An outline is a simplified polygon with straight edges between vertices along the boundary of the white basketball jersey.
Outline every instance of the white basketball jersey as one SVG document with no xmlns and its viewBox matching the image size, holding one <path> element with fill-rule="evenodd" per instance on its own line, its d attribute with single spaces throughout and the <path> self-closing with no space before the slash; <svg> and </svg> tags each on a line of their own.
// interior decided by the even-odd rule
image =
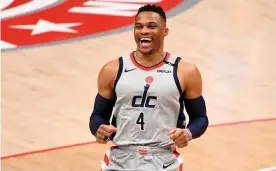
<svg viewBox="0 0 276 171">
<path fill-rule="evenodd" d="M 176 127 L 179 121 L 184 122 L 185 119 L 180 120 L 179 117 L 183 117 L 183 102 L 181 94 L 182 94 L 179 82 L 177 76 L 177 64 L 180 59 L 179 57 L 172 57 L 168 52 L 163 62 L 151 67 L 145 67 L 138 64 L 135 60 L 132 53 L 128 56 L 120 57 L 120 68 L 115 85 L 116 102 L 113 111 L 116 122 L 117 131 L 113 141 L 116 145 L 123 145 L 140 144 L 163 147 L 174 143 L 172 141 L 167 134 L 171 129 Z"/>
</svg>

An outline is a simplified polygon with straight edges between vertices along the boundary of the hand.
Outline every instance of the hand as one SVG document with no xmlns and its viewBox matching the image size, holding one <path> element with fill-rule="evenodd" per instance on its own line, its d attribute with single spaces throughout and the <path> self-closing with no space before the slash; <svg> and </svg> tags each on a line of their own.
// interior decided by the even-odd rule
<svg viewBox="0 0 276 171">
<path fill-rule="evenodd" d="M 192 136 L 189 130 L 188 129 L 174 128 L 168 133 L 168 134 L 178 148 L 182 148 L 187 146 L 189 141 L 192 139 Z"/>
<path fill-rule="evenodd" d="M 103 144 L 105 144 L 108 142 L 104 140 L 106 137 L 110 137 L 112 134 L 112 133 L 117 131 L 117 128 L 112 125 L 106 125 L 102 124 L 98 129 L 96 135 L 96 142 Z"/>
</svg>

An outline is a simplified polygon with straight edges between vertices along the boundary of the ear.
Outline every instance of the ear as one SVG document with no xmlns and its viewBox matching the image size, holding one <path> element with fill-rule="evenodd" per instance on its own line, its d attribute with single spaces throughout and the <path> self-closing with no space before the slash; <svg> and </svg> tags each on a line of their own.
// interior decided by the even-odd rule
<svg viewBox="0 0 276 171">
<path fill-rule="evenodd" d="M 164 31 L 164 36 L 167 36 L 169 32 L 169 29 L 166 27 Z"/>
</svg>

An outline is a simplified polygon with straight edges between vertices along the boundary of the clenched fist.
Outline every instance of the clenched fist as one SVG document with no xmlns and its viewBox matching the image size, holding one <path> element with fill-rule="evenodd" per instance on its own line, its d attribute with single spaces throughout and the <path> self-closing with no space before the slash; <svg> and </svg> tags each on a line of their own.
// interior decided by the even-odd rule
<svg viewBox="0 0 276 171">
<path fill-rule="evenodd" d="M 175 128 L 173 128 L 168 134 L 170 137 L 174 142 L 177 147 L 180 148 L 186 147 L 188 144 L 188 143 L 192 138 L 191 132 L 187 129 Z"/>
<path fill-rule="evenodd" d="M 108 142 L 104 140 L 106 139 L 105 138 L 109 137 L 113 134 L 112 133 L 117 131 L 117 128 L 112 125 L 106 125 L 102 124 L 98 129 L 96 135 L 96 142 L 103 144 L 105 144 Z"/>
</svg>

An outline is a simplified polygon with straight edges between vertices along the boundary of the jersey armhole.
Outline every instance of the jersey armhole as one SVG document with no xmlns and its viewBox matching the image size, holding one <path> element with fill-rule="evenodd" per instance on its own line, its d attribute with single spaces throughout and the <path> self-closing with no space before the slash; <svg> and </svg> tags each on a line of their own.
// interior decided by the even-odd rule
<svg viewBox="0 0 276 171">
<path fill-rule="evenodd" d="M 118 71 L 114 84 L 114 92 L 116 88 L 116 86 L 121 76 L 123 68 L 123 61 L 122 57 L 120 57 L 118 58 L 119 62 L 119 67 Z"/>
<path fill-rule="evenodd" d="M 121 76 L 123 69 L 123 61 L 122 57 L 120 57 L 118 58 L 119 62 L 119 67 L 116 78 L 114 82 L 113 95 L 113 101 L 114 99 L 113 107 L 115 106 L 117 100 L 116 89 L 117 84 Z M 111 117 L 112 117 L 111 121 L 110 125 L 111 124 L 116 127 L 116 119 L 114 115 L 113 114 L 113 110 L 112 108 L 112 112 Z M 111 140 L 115 137 L 116 133 L 113 133 L 110 138 Z"/>
<path fill-rule="evenodd" d="M 182 89 L 180 84 L 179 79 L 177 74 L 179 61 L 181 60 L 181 57 L 177 57 L 174 64 L 173 73 L 174 80 L 176 84 L 178 90 L 180 94 L 181 97 L 183 94 Z"/>
<path fill-rule="evenodd" d="M 184 112 L 184 94 L 181 87 L 178 76 L 177 74 L 179 61 L 181 60 L 181 57 L 177 57 L 175 61 L 173 72 L 174 82 L 175 80 L 176 85 L 180 95 L 179 102 L 180 106 L 177 122 L 177 128 L 182 128 L 183 130 L 186 126 L 186 118 Z"/>
<path fill-rule="evenodd" d="M 116 93 L 116 87 L 119 80 L 122 74 L 123 68 L 123 61 L 122 57 L 119 57 L 118 59 L 119 63 L 119 67 L 116 78 L 114 82 L 113 93 L 113 98 L 116 103 L 117 96 Z"/>
</svg>

